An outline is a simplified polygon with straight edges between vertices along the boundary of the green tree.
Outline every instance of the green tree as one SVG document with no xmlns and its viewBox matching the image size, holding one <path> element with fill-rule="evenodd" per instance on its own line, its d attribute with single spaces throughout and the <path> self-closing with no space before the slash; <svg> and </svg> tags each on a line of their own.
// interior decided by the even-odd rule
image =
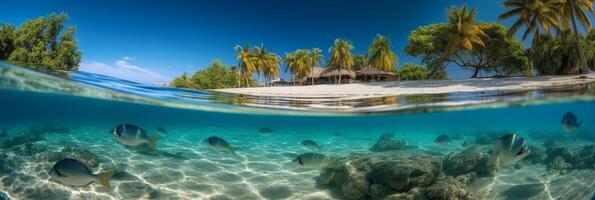
<svg viewBox="0 0 595 200">
<path fill-rule="evenodd" d="M 591 68 L 591 70 L 595 69 L 595 29 L 591 29 L 588 34 L 586 38 L 586 53 L 588 62 L 588 66 L 592 67 Z"/>
<path fill-rule="evenodd" d="M 497 74 L 506 76 L 513 75 L 526 75 L 530 74 L 530 70 L 527 57 L 523 49 L 522 44 L 507 34 L 507 29 L 502 25 L 495 23 L 481 23 L 476 25 L 482 27 L 484 46 L 479 45 L 469 51 L 465 48 L 453 52 L 444 57 L 443 51 L 449 43 L 449 26 L 445 24 L 435 24 L 421 27 L 413 31 L 408 38 L 409 42 L 405 49 L 406 53 L 413 56 L 421 57 L 422 63 L 431 66 L 453 63 L 465 69 L 473 70 L 473 77 L 477 77 L 480 71 L 492 72 Z M 436 70 L 439 72 L 445 72 L 442 70 Z M 433 71 L 429 74 L 435 74 Z"/>
<path fill-rule="evenodd" d="M 180 88 L 197 88 L 197 87 L 188 76 L 187 73 L 184 73 L 180 76 L 175 78 L 170 84 L 172 86 Z"/>
<path fill-rule="evenodd" d="M 575 43 L 579 55 L 580 65 L 583 73 L 589 73 L 591 72 L 587 64 L 587 60 L 583 46 L 581 44 L 580 33 L 577 27 L 577 20 L 588 32 L 591 28 L 591 23 L 587 12 L 593 12 L 592 0 L 560 0 L 557 4 L 560 9 L 560 18 L 565 28 L 566 28 L 570 21 L 572 25 L 572 29 L 574 33 Z"/>
<path fill-rule="evenodd" d="M 238 87 L 249 87 L 255 85 L 250 81 L 254 79 L 253 78 L 253 73 L 257 71 L 257 65 L 254 58 L 254 52 L 251 46 L 247 45 L 243 47 L 237 45 L 233 48 L 238 52 L 235 56 L 236 59 L 239 60 L 238 69 L 239 73 L 238 82 Z"/>
<path fill-rule="evenodd" d="M 9 57 L 10 53 L 14 51 L 14 41 L 13 37 L 15 29 L 13 25 L 7 24 L 4 24 L 0 25 L 0 60 L 5 60 Z"/>
<path fill-rule="evenodd" d="M 281 60 L 279 56 L 272 52 L 270 52 L 262 46 L 254 49 L 252 54 L 255 66 L 256 66 L 256 71 L 264 76 L 267 82 L 274 78 L 278 77 L 279 67 Z"/>
<path fill-rule="evenodd" d="M 342 78 L 341 70 L 344 68 L 350 69 L 353 65 L 354 63 L 353 56 L 351 50 L 355 47 L 353 47 L 352 43 L 344 39 L 336 39 L 333 46 L 329 49 L 330 55 L 329 65 L 336 67 L 338 67 L 339 71 L 339 85 L 341 82 L 341 76 Z"/>
<path fill-rule="evenodd" d="M 290 53 L 286 53 L 285 58 L 284 56 L 284 61 L 286 64 L 285 72 L 290 71 L 293 77 L 302 80 L 310 74 L 312 70 L 313 63 L 310 51 L 305 49 L 299 49 Z"/>
<path fill-rule="evenodd" d="M 431 77 L 429 75 L 430 72 L 424 67 L 417 64 L 407 63 L 401 68 L 396 70 L 399 75 L 401 80 L 418 80 L 431 79 L 429 78 L 436 79 L 446 79 L 446 73 L 442 72 L 440 72 Z"/>
<path fill-rule="evenodd" d="M 238 76 L 237 72 L 232 69 L 228 68 L 219 61 L 220 60 L 215 60 L 210 66 L 205 69 L 196 72 L 191 79 L 192 81 L 198 89 L 213 89 L 228 88 L 232 88 L 237 86 L 237 81 Z"/>
<path fill-rule="evenodd" d="M 529 51 L 531 61 L 540 75 L 550 75 L 573 74 L 577 74 L 581 68 L 579 51 L 576 47 L 575 38 L 575 33 L 569 30 L 560 30 L 556 36 L 547 35 L 545 34 L 541 36 L 541 41 L 539 42 L 533 43 Z M 593 40 L 589 41 L 588 37 L 579 39 L 587 48 L 587 52 L 592 51 L 589 46 Z"/>
<path fill-rule="evenodd" d="M 365 55 L 353 55 L 354 62 L 353 69 L 354 70 L 360 70 L 360 69 L 369 67 L 368 60 L 368 56 L 364 54 Z"/>
<path fill-rule="evenodd" d="M 65 12 L 59 14 L 53 13 L 46 17 L 40 17 L 36 19 L 28 20 L 15 30 L 8 36 L 4 35 L 0 36 L 3 41 L 10 41 L 4 37 L 10 37 L 12 42 L 11 48 L 3 49 L 1 54 L 0 59 L 7 59 L 14 62 L 26 63 L 28 65 L 34 65 L 39 64 L 52 66 L 62 70 L 77 70 L 81 59 L 81 53 L 78 48 L 74 35 L 77 30 L 73 27 L 68 27 L 66 31 L 63 30 L 66 22 L 69 17 Z M 4 32 L 8 32 L 8 28 L 2 28 Z"/>
<path fill-rule="evenodd" d="M 524 40 L 533 33 L 533 42 L 539 42 L 542 32 L 551 35 L 552 29 L 558 30 L 558 13 L 554 1 L 548 0 L 507 0 L 501 5 L 508 10 L 498 17 L 501 21 L 518 15 L 518 18 L 509 29 L 509 35 L 514 35 L 522 26 L 526 27 L 524 34 L 523 32 L 522 40 Z"/>
<path fill-rule="evenodd" d="M 50 61 L 53 66 L 57 66 L 63 69 L 67 70 L 74 71 L 78 70 L 78 65 L 81 60 L 81 53 L 78 49 L 77 42 L 74 38 L 74 34 L 77 30 L 73 27 L 69 27 L 65 33 L 61 36 L 60 41 L 55 48 L 54 58 Z"/>
<path fill-rule="evenodd" d="M 369 60 L 368 62 L 369 66 L 373 67 L 379 70 L 389 72 L 394 70 L 396 63 L 398 63 L 398 58 L 395 53 L 391 49 L 391 43 L 388 38 L 378 34 L 373 41 L 368 50 L 368 54 Z"/>
<path fill-rule="evenodd" d="M 310 58 L 312 62 L 311 67 L 312 68 L 321 66 L 323 62 L 323 57 L 322 52 L 319 48 L 315 48 L 310 51 Z M 314 78 L 311 79 L 311 84 L 314 85 Z M 313 74 L 314 70 L 310 70 L 311 71 L 311 75 L 313 78 Z"/>
<path fill-rule="evenodd" d="M 483 31 L 482 27 L 475 21 L 476 13 L 475 9 L 470 10 L 469 12 L 466 6 L 464 6 L 460 9 L 454 6 L 452 6 L 447 14 L 448 19 L 447 28 L 448 38 L 446 46 L 441 57 L 441 61 L 443 61 L 452 54 L 456 52 L 463 51 L 472 51 L 474 45 L 482 47 L 485 46 L 482 37 L 485 37 L 486 35 Z M 436 68 L 429 74 L 431 76 L 437 71 Z M 442 62 L 438 62 L 437 64 L 442 64 Z"/>
</svg>

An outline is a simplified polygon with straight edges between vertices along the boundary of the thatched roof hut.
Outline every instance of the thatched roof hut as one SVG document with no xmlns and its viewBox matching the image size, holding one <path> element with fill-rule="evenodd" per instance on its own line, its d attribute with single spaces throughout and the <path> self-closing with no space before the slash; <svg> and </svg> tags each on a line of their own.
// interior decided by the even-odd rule
<svg viewBox="0 0 595 200">
<path fill-rule="evenodd" d="M 338 77 L 340 74 L 342 77 L 354 79 L 356 78 L 356 74 L 353 70 L 345 68 L 344 68 L 340 70 L 339 69 L 338 67 L 326 67 L 321 73 L 321 77 Z"/>
<path fill-rule="evenodd" d="M 358 79 L 363 80 L 367 80 L 367 77 L 378 78 L 376 79 L 383 80 L 393 80 L 398 79 L 398 74 L 397 74 L 393 72 L 387 72 L 376 69 L 376 68 L 369 67 L 367 68 L 363 68 L 355 72 Z"/>
<path fill-rule="evenodd" d="M 278 86 L 289 85 L 289 82 L 286 81 L 281 78 L 277 78 L 277 79 L 272 80 L 268 83 L 265 85 L 270 86 Z"/>
<path fill-rule="evenodd" d="M 324 69 L 320 67 L 313 67 L 312 70 L 312 72 L 308 74 L 308 77 L 307 75 L 306 79 L 310 79 L 314 78 L 315 79 L 320 78 L 322 73 L 325 69 Z"/>
</svg>

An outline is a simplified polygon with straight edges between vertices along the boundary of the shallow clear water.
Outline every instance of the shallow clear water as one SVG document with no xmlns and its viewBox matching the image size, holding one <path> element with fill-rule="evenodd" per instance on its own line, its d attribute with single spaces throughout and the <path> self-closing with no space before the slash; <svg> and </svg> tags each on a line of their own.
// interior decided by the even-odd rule
<svg viewBox="0 0 595 200">
<path fill-rule="evenodd" d="M 482 137 L 498 136 L 513 132 L 525 138 L 533 152 L 543 151 L 543 158 L 526 158 L 514 164 L 500 165 L 489 174 L 481 174 L 460 189 L 482 199 L 592 199 L 595 191 L 595 150 L 588 151 L 595 141 L 595 104 L 592 86 L 588 85 L 533 91 L 496 92 L 480 94 L 450 94 L 448 100 L 443 100 L 445 95 L 408 98 L 425 98 L 424 102 L 413 101 L 396 105 L 392 102 L 366 99 L 314 100 L 248 97 L 148 86 L 90 74 L 76 73 L 69 78 L 63 79 L 20 68 L 0 62 L 0 130 L 0 191 L 14 199 L 345 199 L 347 186 L 323 183 L 320 177 L 322 169 L 306 169 L 291 161 L 300 153 L 317 152 L 335 159 L 354 157 L 353 153 L 362 153 L 366 156 L 382 155 L 395 157 L 411 155 L 437 160 L 442 164 L 437 175 L 426 185 L 419 186 L 424 193 L 428 188 L 453 174 L 446 169 L 448 164 L 442 161 L 471 148 L 493 149 L 496 141 L 492 138 L 485 143 L 480 142 Z M 118 172 L 111 179 L 112 192 L 95 183 L 81 187 L 64 186 L 48 176 L 48 171 L 54 163 L 64 157 L 75 157 L 84 161 L 93 172 L 108 171 Z M 121 123 L 129 123 L 144 127 L 150 135 L 159 134 L 163 137 L 157 142 L 158 154 L 142 148 L 127 147 L 115 141 L 109 129 Z M 405 140 L 407 149 L 376 153 L 369 150 L 381 135 L 388 132 L 394 134 L 394 140 Z M 213 151 L 200 141 L 210 136 L 222 137 L 239 150 L 234 154 Z M 559 122 L 565 112 L 573 112 L 582 122 L 580 129 L 572 133 L 566 133 Z M 371 184 L 383 185 L 368 174 L 363 174 L 368 183 L 362 199 L 381 198 L 398 193 L 408 193 L 410 189 L 389 189 L 387 194 L 372 196 Z M 334 108 L 310 111 L 302 108 L 314 105 L 349 105 L 355 108 L 348 112 L 338 111 Z M 299 143 L 306 139 L 314 140 L 322 147 L 318 150 L 310 150 Z M 451 135 L 452 141 L 439 146 L 433 141 L 441 134 Z M 259 128 L 271 128 L 275 133 L 268 135 L 258 134 Z M 466 141 L 479 141 L 470 147 L 461 146 Z M 394 109 L 370 109 L 387 104 Z M 564 149 L 572 158 L 562 156 L 560 148 Z M 397 163 L 392 165 L 415 165 L 419 163 Z M 441 197 L 446 198 L 454 192 L 445 192 Z M 544 143 L 557 143 L 546 148 Z M 167 132 L 159 132 L 156 128 L 163 128 Z"/>
</svg>

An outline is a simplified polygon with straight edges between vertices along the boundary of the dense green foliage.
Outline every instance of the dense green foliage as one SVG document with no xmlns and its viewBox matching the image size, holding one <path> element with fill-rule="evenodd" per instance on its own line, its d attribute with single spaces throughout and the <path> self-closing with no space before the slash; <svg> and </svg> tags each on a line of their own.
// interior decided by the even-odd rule
<svg viewBox="0 0 595 200">
<path fill-rule="evenodd" d="M 391 49 L 391 44 L 390 39 L 386 37 L 378 34 L 373 41 L 368 50 L 368 58 L 369 56 L 368 64 L 372 67 L 382 71 L 389 71 L 393 70 L 398 61 L 398 57 L 396 55 Z"/>
<path fill-rule="evenodd" d="M 41 64 L 55 67 L 61 70 L 77 70 L 81 59 L 81 53 L 77 45 L 74 35 L 77 30 L 73 27 L 69 27 L 64 31 L 65 24 L 68 19 L 68 15 L 64 13 L 58 14 L 53 13 L 46 17 L 41 17 L 29 20 L 16 29 L 10 25 L 4 25 L 0 26 L 0 60 L 6 59 L 13 62 L 31 64 Z"/>
<path fill-rule="evenodd" d="M 524 51 L 522 44 L 507 34 L 507 29 L 500 24 L 494 23 L 482 23 L 478 24 L 485 35 L 482 40 L 485 45 L 477 45 L 470 50 L 462 48 L 445 55 L 443 52 L 447 47 L 450 39 L 449 26 L 446 24 L 434 24 L 420 27 L 412 32 L 408 37 L 409 42 L 405 49 L 409 55 L 421 57 L 423 63 L 428 66 L 439 67 L 448 64 L 453 63 L 465 69 L 474 70 L 473 77 L 477 77 L 479 71 L 491 72 L 501 76 L 522 75 L 530 75 L 531 70 L 529 66 L 527 57 Z"/>
<path fill-rule="evenodd" d="M 239 62 L 238 66 L 239 68 L 239 76 L 237 80 L 237 85 L 240 87 L 245 87 L 256 86 L 256 82 L 254 81 L 253 74 L 256 73 L 260 76 L 261 74 L 268 80 L 275 78 L 278 76 L 280 61 L 281 63 L 281 58 L 274 53 L 269 51 L 263 47 L 257 47 L 255 48 L 249 45 L 241 46 L 237 45 L 233 48 L 238 52 L 235 57 Z"/>
<path fill-rule="evenodd" d="M 299 49 L 290 53 L 286 53 L 283 60 L 286 64 L 285 72 L 290 71 L 294 79 L 303 80 L 312 72 L 314 61 L 313 63 L 312 55 L 311 51 L 306 49 Z"/>
<path fill-rule="evenodd" d="M 236 70 L 232 68 L 229 68 L 222 64 L 219 60 L 215 60 L 210 66 L 203 70 L 197 71 L 191 78 L 185 72 L 180 76 L 175 78 L 171 83 L 172 86 L 177 87 L 185 88 L 206 89 L 211 89 L 230 88 L 237 87 L 238 74 Z M 256 80 L 253 80 L 249 83 L 255 85 Z"/>
<path fill-rule="evenodd" d="M 533 43 L 531 48 L 528 49 L 532 64 L 540 75 L 560 75 L 575 74 L 579 73 L 580 68 L 580 55 L 575 42 L 575 34 L 569 30 L 561 30 L 556 36 L 548 35 L 542 35 L 540 40 Z M 592 67 L 595 51 L 595 36 L 594 31 L 590 31 L 589 36 L 579 38 L 583 47 L 586 47 L 587 57 L 588 62 Z"/>
<path fill-rule="evenodd" d="M 587 62 L 590 67 L 591 70 L 595 70 L 595 29 L 591 29 L 589 32 L 587 37 L 586 38 L 586 53 L 588 62 Z"/>
<path fill-rule="evenodd" d="M 593 0 L 506 0 L 502 5 L 509 10 L 500 16 L 500 19 L 507 19 L 515 16 L 518 17 L 516 21 L 509 30 L 509 34 L 513 35 L 523 26 L 527 27 L 522 38 L 524 41 L 532 32 L 533 36 L 532 49 L 529 50 L 532 54 L 535 66 L 541 74 L 572 74 L 579 73 L 579 69 L 583 73 L 589 73 L 588 60 L 589 55 L 585 55 L 585 49 L 578 28 L 578 23 L 586 30 L 591 30 L 591 22 L 588 13 L 593 14 Z M 562 52 L 562 50 L 570 49 L 568 45 L 570 40 L 567 36 L 573 36 L 574 47 L 573 52 Z M 566 54 L 551 59 L 546 56 L 555 55 L 554 51 Z M 563 59 L 557 63 L 549 63 L 550 59 L 556 60 Z M 557 34 L 554 39 L 552 36 L 553 31 Z M 567 65 L 560 68 L 559 63 Z"/>
<path fill-rule="evenodd" d="M 330 52 L 329 65 L 334 67 L 338 67 L 339 71 L 346 68 L 347 69 L 351 69 L 354 64 L 354 62 L 353 55 L 351 51 L 354 47 L 352 43 L 350 41 L 343 39 L 336 39 L 333 46 L 331 47 Z M 342 76 L 340 74 L 339 77 L 338 82 L 340 85 Z"/>
<path fill-rule="evenodd" d="M 418 64 L 406 63 L 403 67 L 396 70 L 400 77 L 400 80 L 415 80 L 436 79 L 446 79 L 447 77 L 445 72 L 440 72 L 431 77 L 428 75 L 430 75 L 430 71 Z"/>
</svg>

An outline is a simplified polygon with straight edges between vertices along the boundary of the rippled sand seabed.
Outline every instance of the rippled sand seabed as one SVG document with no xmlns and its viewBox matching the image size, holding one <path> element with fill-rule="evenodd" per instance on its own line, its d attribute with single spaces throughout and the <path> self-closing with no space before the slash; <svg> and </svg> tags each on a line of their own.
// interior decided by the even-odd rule
<svg viewBox="0 0 595 200">
<path fill-rule="evenodd" d="M 52 133 L 46 135 L 44 140 L 33 143 L 34 147 L 51 151 L 59 151 L 66 146 L 77 149 L 86 149 L 98 156 L 99 167 L 92 167 L 93 171 L 115 170 L 119 172 L 110 180 L 114 192 L 108 192 L 98 184 L 75 188 L 62 185 L 51 180 L 47 174 L 53 163 L 38 159 L 39 151 L 27 156 L 18 155 L 6 149 L 0 149 L 0 153 L 16 161 L 21 167 L 0 177 L 0 189 L 16 199 L 225 199 L 341 199 L 340 195 L 330 187 L 317 184 L 318 170 L 309 170 L 298 167 L 290 161 L 298 154 L 311 151 L 298 144 L 305 139 L 313 139 L 323 146 L 321 153 L 333 156 L 339 156 L 354 152 L 368 151 L 381 133 L 365 134 L 344 132 L 341 137 L 328 133 L 289 131 L 278 130 L 273 136 L 263 136 L 256 134 L 255 130 L 227 129 L 214 127 L 187 129 L 168 129 L 168 133 L 157 143 L 162 155 L 148 155 L 117 143 L 108 132 L 109 127 L 78 127 L 67 134 Z M 479 193 L 488 199 L 510 199 L 514 197 L 521 199 L 577 199 L 588 198 L 595 189 L 595 173 L 591 170 L 575 170 L 565 174 L 549 174 L 544 165 L 532 165 L 517 169 L 510 167 L 501 170 L 497 176 L 478 178 L 468 189 Z M 395 134 L 396 139 L 405 139 L 410 145 L 419 147 L 419 151 L 444 154 L 462 150 L 461 144 L 464 140 L 457 140 L 445 147 L 438 147 L 432 142 L 436 135 L 430 134 Z M 221 136 L 240 149 L 235 155 L 211 151 L 199 141 L 211 135 Z M 542 145 L 543 141 L 533 141 L 528 142 Z"/>
</svg>

